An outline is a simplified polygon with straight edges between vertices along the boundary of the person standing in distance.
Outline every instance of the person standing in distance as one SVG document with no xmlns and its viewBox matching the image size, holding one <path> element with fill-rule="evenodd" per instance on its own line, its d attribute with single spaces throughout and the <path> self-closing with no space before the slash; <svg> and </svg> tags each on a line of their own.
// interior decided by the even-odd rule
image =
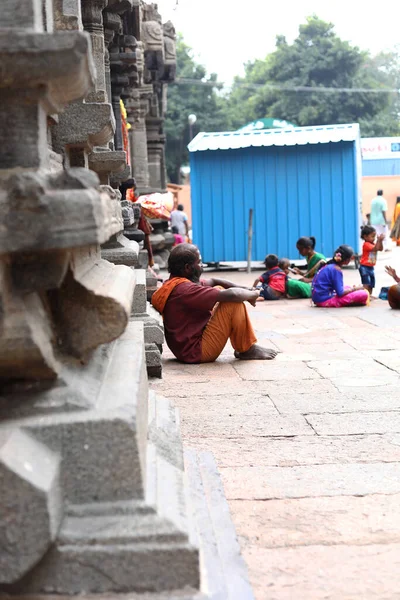
<svg viewBox="0 0 400 600">
<path fill-rule="evenodd" d="M 383 251 L 388 251 L 388 241 L 387 218 L 387 202 L 383 195 L 383 190 L 379 189 L 377 192 L 377 196 L 372 200 L 371 205 L 370 220 L 370 224 L 376 231 L 378 237 L 384 234 L 383 247 Z"/>
<path fill-rule="evenodd" d="M 188 217 L 184 211 L 184 207 L 182 204 L 178 204 L 177 209 L 172 211 L 170 216 L 171 222 L 171 229 L 176 227 L 179 235 L 185 236 L 189 237 L 189 232 Z"/>
</svg>

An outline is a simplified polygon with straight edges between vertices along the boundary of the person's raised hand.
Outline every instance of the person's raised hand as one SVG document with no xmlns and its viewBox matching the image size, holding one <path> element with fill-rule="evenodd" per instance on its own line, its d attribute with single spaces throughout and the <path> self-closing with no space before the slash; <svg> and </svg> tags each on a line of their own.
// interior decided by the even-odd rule
<svg viewBox="0 0 400 600">
<path fill-rule="evenodd" d="M 397 278 L 397 274 L 395 269 L 390 266 L 386 266 L 385 269 L 385 270 L 389 275 L 395 279 Z"/>
<path fill-rule="evenodd" d="M 384 241 L 385 237 L 385 234 L 379 234 L 378 236 L 378 240 L 380 241 Z"/>
</svg>

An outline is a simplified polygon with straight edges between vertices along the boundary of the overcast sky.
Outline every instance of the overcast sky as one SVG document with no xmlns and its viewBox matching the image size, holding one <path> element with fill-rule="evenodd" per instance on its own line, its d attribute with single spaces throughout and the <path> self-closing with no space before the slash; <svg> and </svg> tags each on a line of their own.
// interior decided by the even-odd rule
<svg viewBox="0 0 400 600">
<path fill-rule="evenodd" d="M 399 0 L 381 0 L 373 2 L 366 0 L 278 0 L 273 2 L 266 0 L 179 0 L 176 7 L 176 0 L 158 0 L 158 5 L 164 21 L 168 19 L 173 20 L 177 31 L 182 33 L 187 44 L 193 48 L 198 61 L 205 65 L 208 72 L 217 72 L 220 81 L 229 83 L 235 75 L 243 73 L 243 63 L 254 58 L 263 58 L 274 49 L 276 35 L 283 34 L 290 42 L 296 37 L 299 24 L 304 23 L 306 17 L 314 13 L 322 19 L 333 22 L 338 35 L 365 50 L 370 50 L 373 54 L 390 48 L 400 43 Z"/>
</svg>

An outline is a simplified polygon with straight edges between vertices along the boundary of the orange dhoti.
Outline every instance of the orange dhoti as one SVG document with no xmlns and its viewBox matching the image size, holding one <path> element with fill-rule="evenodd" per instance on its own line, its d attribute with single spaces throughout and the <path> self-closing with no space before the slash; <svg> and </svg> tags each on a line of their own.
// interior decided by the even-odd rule
<svg viewBox="0 0 400 600">
<path fill-rule="evenodd" d="M 202 335 L 202 350 L 201 363 L 214 362 L 221 353 L 229 338 L 234 349 L 239 352 L 247 352 L 257 341 L 246 307 L 244 303 L 224 302 L 216 305 L 212 315 Z"/>
</svg>

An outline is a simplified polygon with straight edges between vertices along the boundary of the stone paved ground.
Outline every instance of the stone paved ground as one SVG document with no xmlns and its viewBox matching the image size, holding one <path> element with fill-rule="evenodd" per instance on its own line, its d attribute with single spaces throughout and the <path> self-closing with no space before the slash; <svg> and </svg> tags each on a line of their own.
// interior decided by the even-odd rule
<svg viewBox="0 0 400 600">
<path fill-rule="evenodd" d="M 400 599 L 400 314 L 389 309 L 386 303 L 376 299 L 369 308 L 327 309 L 312 308 L 308 301 L 264 302 L 249 310 L 260 341 L 263 345 L 276 347 L 281 352 L 274 362 L 238 362 L 227 347 L 217 363 L 206 365 L 180 365 L 165 351 L 163 380 L 151 384 L 160 393 L 173 399 L 180 410 L 185 445 L 214 452 L 221 473 L 230 507 L 257 600 Z M 384 263 L 400 267 L 400 251 L 381 256 L 378 268 L 378 286 L 392 282 L 383 273 Z M 231 273 L 226 277 L 246 284 L 254 280 L 255 274 Z M 347 270 L 344 277 L 349 284 L 358 282 L 358 272 Z"/>
</svg>

